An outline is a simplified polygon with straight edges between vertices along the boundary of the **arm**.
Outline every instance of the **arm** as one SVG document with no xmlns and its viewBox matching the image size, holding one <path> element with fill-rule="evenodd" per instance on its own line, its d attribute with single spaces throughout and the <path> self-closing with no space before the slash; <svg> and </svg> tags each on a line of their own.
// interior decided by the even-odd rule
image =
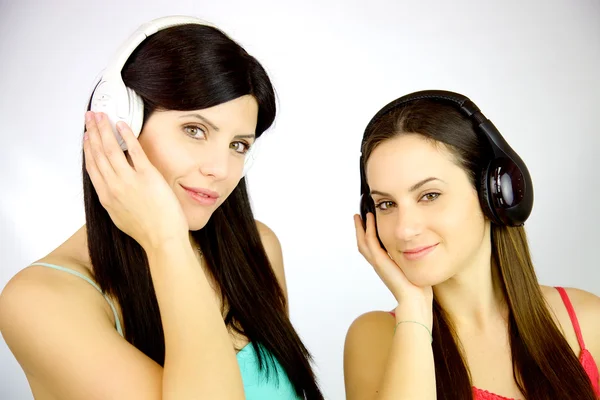
<svg viewBox="0 0 600 400">
<path fill-rule="evenodd" d="M 392 338 L 389 333 L 391 327 L 382 322 L 374 321 L 368 315 L 358 319 L 349 330 L 345 349 L 345 369 L 349 400 L 360 399 L 397 400 L 431 400 L 436 399 L 435 367 L 430 335 L 433 318 L 432 306 L 433 292 L 431 287 L 417 287 L 408 280 L 399 266 L 382 248 L 377 238 L 375 221 L 372 213 L 367 213 L 366 229 L 364 229 L 360 216 L 355 215 L 355 225 L 359 250 L 395 297 L 399 305 L 395 311 L 395 333 Z M 385 346 L 380 343 L 390 343 Z"/>
<path fill-rule="evenodd" d="M 236 356 L 216 301 L 209 284 L 195 257 L 188 239 L 162 244 L 148 251 L 148 258 L 163 323 L 166 349 L 163 377 L 163 399 L 244 399 L 244 394 L 240 371 L 237 363 Z"/>
<path fill-rule="evenodd" d="M 409 323 L 401 323 L 394 334 L 395 323 L 404 319 L 401 315 L 395 319 L 390 314 L 382 312 L 372 312 L 361 316 L 350 326 L 346 339 L 344 354 L 344 371 L 347 400 L 414 399 L 436 399 L 435 371 L 429 333 L 420 325 Z"/>
<path fill-rule="evenodd" d="M 217 307 L 195 258 L 188 241 L 187 246 L 164 248 L 150 256 L 151 269 L 154 273 L 155 285 L 165 332 L 166 356 L 164 369 L 117 334 L 114 319 L 108 304 L 98 291 L 81 279 L 65 273 L 41 267 L 30 267 L 22 271 L 9 282 L 0 297 L 0 330 L 6 342 L 27 375 L 33 390 L 37 389 L 63 399 L 122 399 L 243 398 L 243 389 L 234 351 Z M 168 296 L 172 290 L 178 290 L 178 296 Z M 188 249 L 191 254 L 189 260 L 185 259 Z"/>
<path fill-rule="evenodd" d="M 203 298 L 206 293 L 203 277 L 192 282 L 190 276 L 202 271 L 197 264 L 192 274 L 185 275 L 185 252 L 178 251 L 174 246 L 168 250 L 169 267 L 180 261 L 182 274 L 157 277 L 167 283 L 157 285 L 156 290 L 163 321 L 167 351 L 164 369 L 116 333 L 114 318 L 107 302 L 97 290 L 81 279 L 65 273 L 41 267 L 29 267 L 17 274 L 7 285 L 0 297 L 0 330 L 5 340 L 26 374 L 35 394 L 48 393 L 60 399 L 142 399 L 147 400 L 200 398 L 243 399 L 243 389 L 230 374 L 240 375 L 233 348 L 226 333 L 219 330 L 224 324 L 212 297 Z M 197 296 L 177 296 L 177 304 L 163 301 L 171 283 L 184 291 L 196 289 Z M 156 272 L 161 266 L 161 252 L 156 252 L 151 258 L 151 268 Z M 201 301 L 204 306 L 194 307 L 194 299 Z M 234 366 L 226 364 L 233 359 Z M 177 340 L 182 342 L 178 344 L 170 345 Z M 222 354 L 231 355 L 229 359 Z M 185 327 L 180 324 L 183 319 Z"/>
</svg>

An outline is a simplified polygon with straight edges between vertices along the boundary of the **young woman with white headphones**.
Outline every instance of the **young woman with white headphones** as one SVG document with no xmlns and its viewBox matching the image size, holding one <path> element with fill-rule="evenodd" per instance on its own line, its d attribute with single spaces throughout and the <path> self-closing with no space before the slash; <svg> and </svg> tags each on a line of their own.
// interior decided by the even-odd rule
<svg viewBox="0 0 600 400">
<path fill-rule="evenodd" d="M 288 319 L 286 287 L 280 244 L 273 231 L 253 218 L 244 178 L 254 143 L 272 124 L 276 111 L 274 91 L 264 68 L 232 39 L 210 24 L 188 17 L 165 17 L 141 26 L 119 50 L 94 89 L 85 123 L 83 181 L 87 224 L 56 249 L 13 277 L 0 296 L 0 330 L 26 374 L 36 399 L 323 399 L 311 368 L 311 357 Z"/>
</svg>

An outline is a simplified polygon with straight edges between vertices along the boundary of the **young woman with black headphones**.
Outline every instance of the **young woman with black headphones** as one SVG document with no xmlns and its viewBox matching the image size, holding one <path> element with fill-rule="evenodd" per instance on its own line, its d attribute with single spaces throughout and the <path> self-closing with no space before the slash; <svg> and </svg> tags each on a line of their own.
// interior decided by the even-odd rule
<svg viewBox="0 0 600 400">
<path fill-rule="evenodd" d="M 347 333 L 344 362 L 347 400 L 396 399 L 428 400 L 433 399 L 463 400 L 468 399 L 593 400 L 600 396 L 598 368 L 595 361 L 600 359 L 600 298 L 585 291 L 538 285 L 523 225 L 530 214 L 533 203 L 533 186 L 526 166 L 493 125 L 468 98 L 456 93 L 440 91 L 422 91 L 405 96 L 385 106 L 371 121 L 365 130 L 361 151 L 361 216 L 355 215 L 358 248 L 399 302 L 394 312 L 370 312 L 356 319 Z"/>
</svg>

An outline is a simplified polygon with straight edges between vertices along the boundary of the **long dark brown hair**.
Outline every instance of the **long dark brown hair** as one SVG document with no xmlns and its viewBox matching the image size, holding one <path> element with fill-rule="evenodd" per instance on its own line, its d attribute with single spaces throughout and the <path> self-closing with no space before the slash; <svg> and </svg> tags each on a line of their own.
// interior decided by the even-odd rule
<svg viewBox="0 0 600 400">
<path fill-rule="evenodd" d="M 201 247 L 210 272 L 219 286 L 226 326 L 248 337 L 258 356 L 260 368 L 266 369 L 269 379 L 276 377 L 273 357 L 281 364 L 299 397 L 309 399 L 322 399 L 311 365 L 311 357 L 286 315 L 286 300 L 263 247 L 249 201 L 245 179 L 242 179 L 230 196 L 214 213 L 204 228 L 191 234 Z M 145 120 L 156 110 L 177 110 L 184 111 L 208 108 L 247 95 L 252 95 L 258 104 L 257 138 L 270 127 L 275 118 L 276 108 L 274 89 L 264 68 L 238 44 L 215 28 L 198 25 L 183 25 L 162 30 L 146 39 L 130 57 L 122 72 L 124 83 L 144 99 Z M 117 228 L 102 205 L 83 164 L 83 182 L 89 252 L 95 278 L 102 289 L 117 299 L 122 310 L 126 340 L 160 365 L 164 365 L 165 347 L 161 318 L 145 252 L 137 242 Z"/>
<path fill-rule="evenodd" d="M 538 283 L 531 258 L 524 228 L 501 226 L 492 223 L 491 232 L 493 274 L 498 278 L 508 309 L 508 325 L 514 377 L 517 386 L 528 400 L 566 399 L 596 400 L 590 380 L 579 361 L 553 320 Z M 375 148 L 383 142 L 399 135 L 414 133 L 422 135 L 435 143 L 444 143 L 454 155 L 457 162 L 467 173 L 473 186 L 477 188 L 481 172 L 490 156 L 491 149 L 474 129 L 472 122 L 454 107 L 434 100 L 419 100 L 397 108 L 383 117 L 372 128 L 362 150 L 364 161 L 368 159 Z M 459 339 L 448 316 L 434 297 L 433 310 L 433 348 L 436 374 L 437 398 L 441 400 L 465 400 L 473 397 L 470 372 L 465 360 Z"/>
</svg>

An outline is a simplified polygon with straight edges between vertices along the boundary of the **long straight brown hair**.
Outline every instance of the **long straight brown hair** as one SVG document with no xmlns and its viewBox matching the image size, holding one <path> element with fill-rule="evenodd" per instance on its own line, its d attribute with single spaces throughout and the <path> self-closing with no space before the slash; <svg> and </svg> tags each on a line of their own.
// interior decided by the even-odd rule
<svg viewBox="0 0 600 400">
<path fill-rule="evenodd" d="M 576 356 L 553 320 L 538 283 L 531 258 L 524 227 L 500 226 L 492 223 L 491 234 L 493 274 L 498 278 L 508 309 L 508 325 L 514 377 L 517 386 L 528 400 L 564 399 L 569 400 L 596 400 L 590 380 Z M 419 100 L 393 110 L 382 118 L 374 126 L 363 146 L 362 152 L 366 161 L 377 146 L 385 141 L 403 134 L 419 134 L 436 143 L 444 143 L 455 156 L 457 162 L 467 173 L 473 186 L 477 188 L 481 172 L 492 151 L 475 131 L 471 121 L 452 106 L 433 100 Z M 437 398 L 441 400 L 465 400 L 473 397 L 470 372 L 465 360 L 459 339 L 448 316 L 434 297 L 433 310 L 433 348 L 436 374 Z"/>
</svg>

